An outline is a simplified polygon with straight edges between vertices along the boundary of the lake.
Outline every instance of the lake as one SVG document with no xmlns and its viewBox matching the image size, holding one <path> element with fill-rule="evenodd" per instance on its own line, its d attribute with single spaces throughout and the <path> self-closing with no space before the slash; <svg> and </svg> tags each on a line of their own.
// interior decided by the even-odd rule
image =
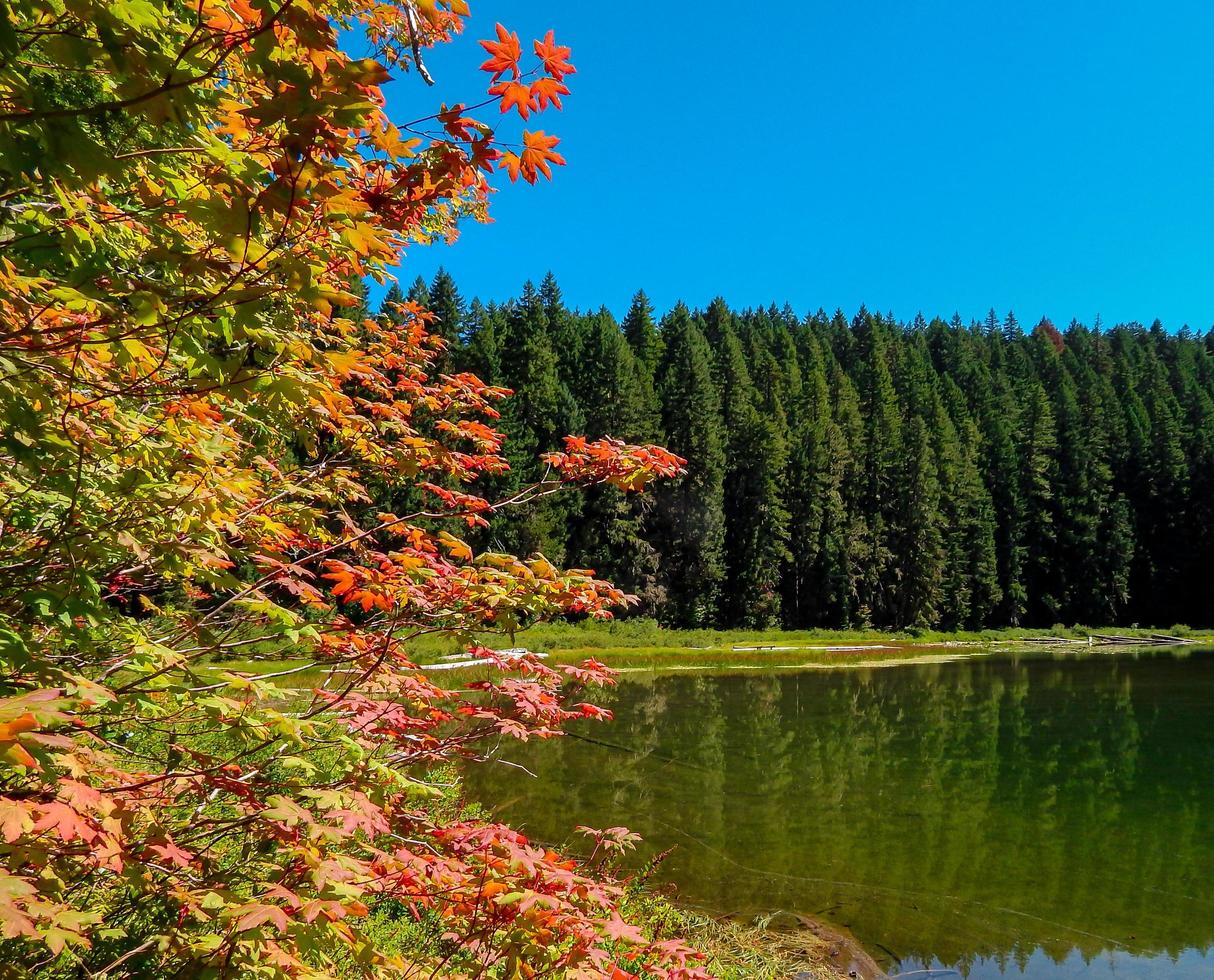
<svg viewBox="0 0 1214 980">
<path fill-rule="evenodd" d="M 507 758 L 534 773 L 498 764 L 473 765 L 467 775 L 469 794 L 543 842 L 572 842 L 571 827 L 626 825 L 647 838 L 637 861 L 673 846 L 655 878 L 675 885 L 680 902 L 717 914 L 798 913 L 846 926 L 893 972 L 946 967 L 978 980 L 998 977 L 1205 980 L 1214 976 L 1214 649 L 1151 652 L 1003 654 L 941 662 L 826 670 L 630 674 L 597 702 L 613 709 L 616 722 L 577 728 L 579 736 L 508 747 Z"/>
</svg>

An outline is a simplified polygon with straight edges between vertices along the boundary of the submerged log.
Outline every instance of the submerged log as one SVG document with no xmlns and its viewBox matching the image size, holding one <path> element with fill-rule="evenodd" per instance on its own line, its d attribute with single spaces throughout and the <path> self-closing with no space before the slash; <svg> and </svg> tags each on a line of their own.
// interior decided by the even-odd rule
<svg viewBox="0 0 1214 980">
<path fill-rule="evenodd" d="M 827 923 L 819 919 L 794 913 L 800 924 L 824 943 L 827 961 L 844 976 L 856 980 L 888 980 L 888 976 L 874 959 L 858 942 L 845 927 Z"/>
</svg>

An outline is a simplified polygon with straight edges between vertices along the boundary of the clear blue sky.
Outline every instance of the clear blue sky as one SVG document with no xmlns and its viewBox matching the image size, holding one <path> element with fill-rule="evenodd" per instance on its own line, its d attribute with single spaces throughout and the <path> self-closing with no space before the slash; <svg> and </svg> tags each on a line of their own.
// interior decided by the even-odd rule
<svg viewBox="0 0 1214 980">
<path fill-rule="evenodd" d="M 528 41 L 552 26 L 577 67 L 563 114 L 550 110 L 538 127 L 561 135 L 567 162 L 551 185 L 505 187 L 493 201 L 494 224 L 466 224 L 456 245 L 411 250 L 400 273 L 404 283 L 446 265 L 466 295 L 503 300 L 551 268 L 572 305 L 623 312 L 634 290 L 643 287 L 662 311 L 679 299 L 702 306 L 719 294 L 738 307 L 789 301 L 797 311 L 868 306 L 909 319 L 917 312 L 973 317 L 1014 308 L 1021 320 L 1153 320 L 1205 329 L 1214 321 L 1214 6 L 1207 2 L 977 2 L 902 0 L 752 4 L 729 2 L 617 4 L 547 0 L 475 0 L 468 33 L 429 59 L 440 85 L 429 92 L 411 77 L 389 85 L 390 111 L 407 119 L 435 100 L 475 101 L 486 85 L 477 38 L 489 37 L 498 18 Z"/>
</svg>

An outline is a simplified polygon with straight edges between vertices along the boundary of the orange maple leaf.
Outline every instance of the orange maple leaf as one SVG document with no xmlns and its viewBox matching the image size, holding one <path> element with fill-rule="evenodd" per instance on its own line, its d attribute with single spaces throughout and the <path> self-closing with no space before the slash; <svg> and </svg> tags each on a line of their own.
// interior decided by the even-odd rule
<svg viewBox="0 0 1214 980">
<path fill-rule="evenodd" d="M 7 722 L 0 723 L 0 741 L 14 741 L 19 734 L 37 730 L 40 726 L 35 716 L 31 712 L 26 712 L 19 717 Z"/>
<path fill-rule="evenodd" d="M 576 73 L 577 69 L 566 60 L 572 51 L 569 47 L 556 45 L 553 31 L 549 29 L 543 41 L 534 41 L 534 49 L 537 56 L 542 59 L 546 73 L 558 80 L 563 79 L 566 75 Z"/>
<path fill-rule="evenodd" d="M 564 165 L 566 161 L 560 154 L 553 152 L 553 148 L 560 143 L 560 138 L 546 135 L 543 131 L 525 132 L 523 136 L 525 148 L 521 155 L 510 152 L 505 154 L 499 167 L 507 169 L 511 180 L 516 181 L 520 176 L 529 183 L 535 184 L 540 173 L 551 180 L 551 164 Z"/>
<path fill-rule="evenodd" d="M 503 82 L 494 85 L 488 90 L 490 94 L 501 96 L 500 111 L 505 114 L 512 106 L 517 107 L 519 114 L 525 119 L 529 118 L 530 112 L 538 108 L 536 104 L 532 88 L 518 81 Z"/>
<path fill-rule="evenodd" d="M 485 126 L 474 119 L 461 115 L 465 108 L 464 104 L 457 104 L 438 114 L 437 118 L 442 124 L 449 135 L 458 140 L 465 142 L 471 142 L 476 139 L 478 135 L 484 135 Z"/>
<path fill-rule="evenodd" d="M 520 75 L 518 64 L 521 57 L 521 45 L 517 34 L 508 32 L 502 24 L 496 23 L 497 41 L 480 41 L 481 46 L 492 56 L 480 65 L 481 70 L 492 72 L 494 82 L 508 71 L 517 79 Z"/>
<path fill-rule="evenodd" d="M 550 103 L 559 110 L 563 108 L 560 96 L 569 94 L 569 89 L 560 81 L 554 78 L 544 77 L 533 82 L 530 87 L 530 94 L 533 100 L 538 103 L 539 110 L 546 109 Z"/>
<path fill-rule="evenodd" d="M 194 860 L 194 855 L 178 846 L 170 837 L 166 837 L 163 843 L 153 843 L 148 846 L 149 851 L 173 865 L 183 868 L 188 868 Z"/>
<path fill-rule="evenodd" d="M 5 758 L 12 763 L 21 765 L 31 769 L 41 768 L 31 754 L 17 740 L 19 735 L 36 730 L 41 726 L 33 714 L 28 712 L 8 722 L 0 723 L 0 758 Z"/>
<path fill-rule="evenodd" d="M 100 836 L 100 832 L 78 811 L 60 802 L 53 801 L 39 807 L 39 817 L 31 831 L 35 833 L 40 833 L 54 829 L 65 843 L 78 839 L 88 844 L 95 842 Z"/>
</svg>

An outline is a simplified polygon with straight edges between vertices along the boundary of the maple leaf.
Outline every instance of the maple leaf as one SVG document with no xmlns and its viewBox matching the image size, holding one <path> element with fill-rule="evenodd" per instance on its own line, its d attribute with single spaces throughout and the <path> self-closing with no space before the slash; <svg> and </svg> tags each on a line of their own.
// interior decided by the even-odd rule
<svg viewBox="0 0 1214 980">
<path fill-rule="evenodd" d="M 18 877 L 0 869 L 0 901 L 11 902 L 18 900 L 26 900 L 36 897 L 37 889 L 25 878 Z"/>
<path fill-rule="evenodd" d="M 560 97 L 569 94 L 569 89 L 560 80 L 549 77 L 542 77 L 531 83 L 530 93 L 539 110 L 547 109 L 550 103 L 560 110 L 564 109 Z"/>
<path fill-rule="evenodd" d="M 0 901 L 0 938 L 13 939 L 23 935 L 32 938 L 38 938 L 38 933 L 31 918 L 25 914 L 14 905 Z"/>
<path fill-rule="evenodd" d="M 13 939 L 23 936 L 38 939 L 38 932 L 31 917 L 27 912 L 38 894 L 35 888 L 27 879 L 16 877 L 0 869 L 0 938 Z M 18 901 L 27 906 L 23 909 L 18 907 Z"/>
<path fill-rule="evenodd" d="M 79 838 L 87 843 L 95 842 L 101 834 L 94 827 L 74 809 L 60 802 L 52 802 L 39 807 L 40 815 L 32 830 L 37 834 L 51 829 L 55 830 L 65 843 Z"/>
<path fill-rule="evenodd" d="M 474 119 L 461 115 L 465 108 L 464 104 L 456 104 L 449 109 L 438 114 L 437 118 L 451 137 L 462 142 L 473 142 L 480 136 L 485 136 L 488 127 Z"/>
<path fill-rule="evenodd" d="M 496 23 L 498 41 L 483 40 L 478 43 L 492 56 L 480 65 L 482 71 L 492 72 L 493 82 L 504 74 L 509 72 L 517 79 L 520 74 L 518 64 L 522 56 L 521 45 L 517 34 L 509 32 L 501 23 Z"/>
<path fill-rule="evenodd" d="M 32 770 L 37 770 L 41 768 L 36 760 L 22 745 L 14 741 L 8 743 L 0 742 L 0 757 L 15 765 L 20 765 Z"/>
<path fill-rule="evenodd" d="M 576 73 L 577 69 L 566 60 L 571 52 L 571 48 L 556 45 L 553 31 L 549 29 L 543 41 L 534 41 L 534 49 L 536 54 L 543 62 L 545 71 L 554 78 L 558 80 L 563 79 L 566 75 Z"/>
<path fill-rule="evenodd" d="M 0 802 L 0 838 L 7 843 L 13 843 L 33 826 L 28 805 L 21 802 L 4 800 Z"/>
<path fill-rule="evenodd" d="M 559 138 L 546 135 L 543 131 L 531 132 L 525 131 L 523 135 L 525 150 L 520 154 L 507 152 L 498 167 L 506 169 L 512 181 L 516 181 L 520 176 L 529 183 L 536 184 L 539 173 L 551 180 L 551 164 L 564 165 L 566 161 L 561 155 L 553 152 L 553 148 L 560 143 Z"/>
<path fill-rule="evenodd" d="M 194 859 L 194 855 L 178 846 L 171 838 L 166 838 L 164 843 L 149 844 L 149 850 L 153 853 L 172 864 L 184 868 L 189 867 Z"/>
<path fill-rule="evenodd" d="M 600 661 L 589 659 L 577 665 L 565 665 L 561 668 L 567 675 L 582 684 L 596 684 L 606 686 L 615 686 L 617 674 Z"/>
<path fill-rule="evenodd" d="M 0 723 L 0 742 L 15 740 L 19 734 L 35 730 L 40 726 L 33 713 L 28 712 L 10 721 Z"/>
<path fill-rule="evenodd" d="M 519 722 L 512 719 L 501 719 L 496 722 L 496 727 L 504 734 L 511 737 L 525 742 L 529 740 L 530 732 L 524 725 Z"/>
<path fill-rule="evenodd" d="M 502 113 L 508 112 L 511 107 L 515 107 L 523 119 L 529 118 L 530 112 L 538 108 L 533 94 L 532 87 L 517 81 L 502 81 L 491 87 L 488 93 L 501 96 L 500 109 Z"/>
<path fill-rule="evenodd" d="M 40 769 L 38 763 L 18 741 L 18 736 L 38 729 L 40 725 L 34 714 L 27 712 L 6 722 L 0 722 L 0 758 L 5 758 L 12 763 L 32 769 Z M 9 704 L 18 703 L 14 701 Z"/>
<path fill-rule="evenodd" d="M 503 154 L 491 145 L 491 138 L 486 136 L 472 141 L 471 148 L 471 161 L 473 166 L 488 173 L 492 173 L 494 163 L 500 159 Z"/>
<path fill-rule="evenodd" d="M 97 922 L 101 917 L 98 913 L 59 908 L 55 914 L 44 934 L 43 939 L 51 951 L 58 954 L 69 944 L 90 947 L 90 942 L 83 933 L 83 927 Z"/>
<path fill-rule="evenodd" d="M 604 936 L 613 940 L 627 943 L 638 944 L 644 943 L 645 939 L 638 928 L 624 921 L 617 911 L 613 910 L 611 919 L 602 925 L 601 929 Z"/>
<path fill-rule="evenodd" d="M 252 903 L 241 907 L 242 914 L 236 922 L 235 931 L 241 932 L 253 929 L 267 922 L 271 922 L 281 934 L 287 930 L 289 921 L 286 913 L 281 907 L 259 903 Z"/>
<path fill-rule="evenodd" d="M 260 815 L 265 818 L 282 822 L 288 826 L 295 826 L 299 824 L 312 824 L 315 818 L 312 813 L 302 807 L 288 796 L 279 794 L 268 797 L 266 802 L 273 805 L 262 811 Z"/>
</svg>

